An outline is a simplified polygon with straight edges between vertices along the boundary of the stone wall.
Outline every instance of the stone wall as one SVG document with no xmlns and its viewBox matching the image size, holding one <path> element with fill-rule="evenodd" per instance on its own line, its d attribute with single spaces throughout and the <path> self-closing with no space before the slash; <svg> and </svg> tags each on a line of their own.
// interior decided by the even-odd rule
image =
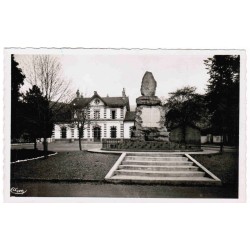
<svg viewBox="0 0 250 250">
<path fill-rule="evenodd" d="M 137 140 L 135 141 L 128 139 L 103 139 L 102 142 L 102 149 L 107 150 L 112 150 L 117 151 L 115 150 L 121 151 L 119 150 L 130 151 L 158 151 L 165 151 L 169 152 L 174 151 L 184 151 L 182 152 L 189 151 L 201 151 L 200 144 L 185 145 L 178 143 L 174 142 L 152 141 L 141 141 Z"/>
</svg>

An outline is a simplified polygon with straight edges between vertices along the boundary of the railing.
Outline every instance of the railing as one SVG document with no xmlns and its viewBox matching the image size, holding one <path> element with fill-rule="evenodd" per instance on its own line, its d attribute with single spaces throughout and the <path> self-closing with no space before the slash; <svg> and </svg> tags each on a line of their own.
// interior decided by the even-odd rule
<svg viewBox="0 0 250 250">
<path fill-rule="evenodd" d="M 105 149 L 117 149 L 119 144 L 125 140 L 126 139 L 102 139 L 102 148 Z"/>
<path fill-rule="evenodd" d="M 201 145 L 193 144 L 185 144 L 173 142 L 153 141 L 142 141 L 127 139 L 102 139 L 102 149 L 109 150 L 134 150 L 138 151 L 143 150 L 148 151 L 146 150 L 153 151 L 167 150 L 172 151 L 194 151 L 201 150 Z"/>
</svg>

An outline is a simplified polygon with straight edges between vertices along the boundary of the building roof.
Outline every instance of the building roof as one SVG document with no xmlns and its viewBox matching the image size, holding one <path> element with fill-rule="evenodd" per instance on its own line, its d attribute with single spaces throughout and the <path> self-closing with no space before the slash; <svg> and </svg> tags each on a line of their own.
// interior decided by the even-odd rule
<svg viewBox="0 0 250 250">
<path fill-rule="evenodd" d="M 129 99 L 127 96 L 123 97 L 102 97 L 100 96 L 95 92 L 93 96 L 90 98 L 82 97 L 78 97 L 73 100 L 72 103 L 78 106 L 80 106 L 84 107 L 88 105 L 94 98 L 98 98 L 103 101 L 106 106 L 114 108 L 115 107 L 122 107 L 126 106 L 128 111 L 129 109 L 130 111 Z"/>
<path fill-rule="evenodd" d="M 135 111 L 127 111 L 126 114 L 124 121 L 135 121 Z"/>
<path fill-rule="evenodd" d="M 101 98 L 106 102 L 107 106 L 111 107 L 115 107 L 119 106 L 120 107 L 127 106 L 127 107 L 129 111 L 129 101 L 128 97 L 103 97 L 105 98 Z"/>
</svg>

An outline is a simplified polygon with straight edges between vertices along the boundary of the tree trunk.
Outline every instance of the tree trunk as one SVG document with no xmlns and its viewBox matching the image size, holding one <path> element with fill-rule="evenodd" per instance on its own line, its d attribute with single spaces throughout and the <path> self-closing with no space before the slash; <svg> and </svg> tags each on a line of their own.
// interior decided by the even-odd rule
<svg viewBox="0 0 250 250">
<path fill-rule="evenodd" d="M 47 159 L 48 157 L 48 152 L 47 137 L 47 133 L 48 117 L 48 111 L 47 108 L 44 115 L 43 128 L 43 147 L 44 155 L 44 159 Z"/>
<path fill-rule="evenodd" d="M 81 138 L 81 129 L 78 125 L 78 136 L 79 146 L 79 150 L 82 151 Z"/>
<path fill-rule="evenodd" d="M 34 138 L 34 150 L 37 150 L 37 138 Z"/>
<path fill-rule="evenodd" d="M 45 159 L 48 158 L 48 147 L 47 140 L 46 136 L 44 136 L 43 141 L 43 147 L 44 151 L 43 149 L 44 153 L 44 157 Z"/>
<path fill-rule="evenodd" d="M 223 143 L 224 145 L 223 140 L 224 142 L 223 138 L 223 135 L 222 133 L 221 137 L 220 150 L 221 155 L 223 152 Z"/>
<path fill-rule="evenodd" d="M 79 150 L 82 151 L 81 138 L 80 134 L 78 140 L 79 138 Z"/>
</svg>

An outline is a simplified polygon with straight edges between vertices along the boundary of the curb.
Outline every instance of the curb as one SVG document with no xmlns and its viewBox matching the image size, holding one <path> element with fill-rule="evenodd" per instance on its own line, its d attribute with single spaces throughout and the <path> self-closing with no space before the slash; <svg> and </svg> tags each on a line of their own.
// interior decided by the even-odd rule
<svg viewBox="0 0 250 250">
<path fill-rule="evenodd" d="M 14 162 L 11 162 L 11 164 L 13 164 L 17 163 L 30 161 L 39 159 L 44 158 L 44 156 L 40 156 L 40 157 L 33 158 L 21 160 L 18 160 Z M 57 152 L 49 155 L 48 156 L 48 157 L 51 156 L 57 155 L 58 153 Z"/>
</svg>

